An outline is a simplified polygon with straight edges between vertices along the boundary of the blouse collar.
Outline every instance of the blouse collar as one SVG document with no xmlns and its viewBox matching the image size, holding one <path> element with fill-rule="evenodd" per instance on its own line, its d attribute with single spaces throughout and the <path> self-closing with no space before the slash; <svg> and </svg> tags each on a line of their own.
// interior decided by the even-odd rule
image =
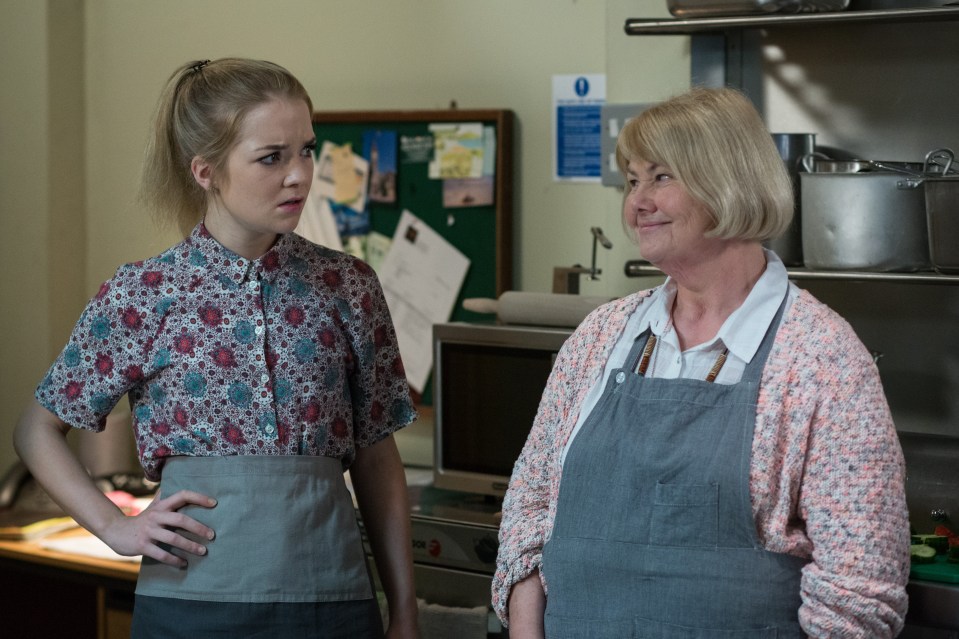
<svg viewBox="0 0 959 639">
<path fill-rule="evenodd" d="M 696 348 L 710 348 L 720 341 L 734 355 L 746 362 L 750 361 L 757 351 L 768 328 L 771 324 L 788 289 L 788 274 L 782 262 L 774 252 L 764 248 L 766 268 L 742 305 L 731 314 L 720 328 L 715 338 Z M 676 292 L 676 285 L 672 278 L 667 278 L 663 285 L 655 290 L 650 300 L 652 305 L 638 326 L 637 334 L 649 328 L 651 332 L 661 338 L 671 327 L 670 311 Z"/>
<path fill-rule="evenodd" d="M 202 267 L 215 270 L 238 284 L 253 280 L 273 281 L 291 257 L 293 242 L 288 234 L 282 234 L 268 251 L 255 260 L 250 260 L 239 255 L 224 246 L 212 236 L 201 221 L 194 228 L 187 242 L 190 246 L 190 262 L 196 267 Z"/>
</svg>

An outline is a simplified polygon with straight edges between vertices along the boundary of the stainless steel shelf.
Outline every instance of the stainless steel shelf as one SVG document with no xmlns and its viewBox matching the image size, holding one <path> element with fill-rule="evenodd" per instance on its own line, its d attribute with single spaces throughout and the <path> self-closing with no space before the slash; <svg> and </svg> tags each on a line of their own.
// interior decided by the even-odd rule
<svg viewBox="0 0 959 639">
<path fill-rule="evenodd" d="M 918 284 L 959 285 L 959 275 L 949 275 L 932 272 L 888 273 L 852 271 L 834 271 L 814 270 L 802 268 L 788 268 L 789 278 L 797 280 L 844 281 L 879 282 Z M 626 277 L 660 276 L 664 275 L 660 270 L 650 264 L 637 261 L 627 261 L 624 270 Z"/>
<path fill-rule="evenodd" d="M 938 20 L 959 20 L 959 6 L 944 7 L 825 12 L 814 13 L 688 18 L 628 18 L 625 23 L 626 35 L 690 35 L 699 33 L 720 32 L 732 29 L 813 26 L 836 24 L 861 24 L 923 22 Z"/>
</svg>

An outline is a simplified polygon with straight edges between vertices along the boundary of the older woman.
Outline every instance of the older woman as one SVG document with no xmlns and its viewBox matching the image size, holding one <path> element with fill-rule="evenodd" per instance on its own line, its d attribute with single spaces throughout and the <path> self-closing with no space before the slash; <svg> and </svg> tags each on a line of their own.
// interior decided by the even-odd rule
<svg viewBox="0 0 959 639">
<path fill-rule="evenodd" d="M 761 245 L 787 228 L 793 208 L 790 180 L 760 117 L 746 97 L 729 89 L 696 89 L 644 111 L 622 129 L 617 150 L 619 165 L 628 182 L 622 219 L 644 257 L 669 276 L 662 286 L 614 301 L 591 314 L 568 340 L 557 359 L 529 437 L 515 467 L 504 505 L 492 602 L 513 637 L 561 637 L 895 637 L 903 626 L 909 565 L 903 458 L 875 364 L 849 325 L 834 312 L 790 282 L 779 258 Z"/>
</svg>

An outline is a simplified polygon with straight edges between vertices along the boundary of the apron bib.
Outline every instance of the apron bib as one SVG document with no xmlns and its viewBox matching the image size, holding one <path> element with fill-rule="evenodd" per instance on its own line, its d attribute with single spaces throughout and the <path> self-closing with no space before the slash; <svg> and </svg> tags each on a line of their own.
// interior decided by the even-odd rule
<svg viewBox="0 0 959 639">
<path fill-rule="evenodd" d="M 749 639 L 803 636 L 799 624 L 801 558 L 764 550 L 758 541 L 750 500 L 749 475 L 752 444 L 761 375 L 785 306 L 785 298 L 761 345 L 738 384 L 722 385 L 699 380 L 647 378 L 623 367 L 612 372 L 602 396 L 569 449 L 564 464 L 554 529 L 544 548 L 542 569 L 548 592 L 545 622 L 547 637 L 577 639 L 643 637 L 662 639 Z M 635 344 L 626 362 L 637 362 L 649 336 L 648 330 Z"/>
<path fill-rule="evenodd" d="M 339 459 L 307 456 L 229 456 L 225 457 L 178 457 L 168 460 L 163 468 L 162 493 L 167 497 L 184 488 L 217 498 L 217 506 L 209 509 L 189 505 L 180 511 L 213 528 L 217 537 L 211 541 L 196 539 L 207 546 L 206 556 L 186 556 L 190 566 L 182 570 L 145 557 L 141 564 L 136 595 L 213 602 L 330 602 L 372 599 L 373 592 L 351 497 L 345 484 Z"/>
</svg>

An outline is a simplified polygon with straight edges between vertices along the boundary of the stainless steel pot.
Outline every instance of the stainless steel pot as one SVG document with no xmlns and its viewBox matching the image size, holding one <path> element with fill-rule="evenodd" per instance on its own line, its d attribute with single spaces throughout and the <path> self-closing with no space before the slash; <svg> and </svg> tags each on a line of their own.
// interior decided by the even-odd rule
<svg viewBox="0 0 959 639">
<path fill-rule="evenodd" d="M 804 158 L 814 153 L 816 133 L 772 133 L 773 140 L 788 172 L 793 185 L 795 208 L 792 222 L 780 237 L 769 240 L 766 244 L 767 248 L 774 250 L 786 266 L 799 266 L 803 265 L 801 222 L 801 198 L 799 174 L 803 167 Z"/>
<path fill-rule="evenodd" d="M 827 270 L 898 271 L 913 271 L 931 268 L 930 262 L 923 190 L 902 174 L 889 171 L 873 171 L 858 173 L 801 173 L 802 209 L 802 244 L 805 265 L 810 268 Z"/>
<path fill-rule="evenodd" d="M 921 165 L 896 162 L 854 161 L 865 165 L 850 166 L 853 172 L 818 172 L 820 159 L 809 156 L 804 158 L 804 167 L 817 172 L 801 173 L 803 231 L 803 250 L 805 263 L 809 268 L 874 271 L 916 271 L 932 268 L 929 225 L 927 221 L 926 196 L 937 186 L 927 190 L 923 182 L 955 182 L 956 178 L 944 177 L 951 175 L 954 154 L 950 149 L 937 149 L 929 152 Z M 826 160 L 825 170 L 832 171 L 837 167 Z M 951 252 L 950 261 L 954 256 L 959 266 L 959 256 Z"/>
</svg>

